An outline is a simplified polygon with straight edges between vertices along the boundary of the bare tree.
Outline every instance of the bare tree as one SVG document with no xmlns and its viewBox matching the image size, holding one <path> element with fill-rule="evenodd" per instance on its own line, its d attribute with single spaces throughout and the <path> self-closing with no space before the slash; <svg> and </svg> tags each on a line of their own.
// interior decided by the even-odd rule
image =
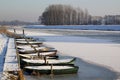
<svg viewBox="0 0 120 80">
<path fill-rule="evenodd" d="M 88 22 L 89 18 L 89 14 L 87 10 L 87 8 L 84 12 L 82 9 L 78 8 L 73 8 L 72 6 L 68 5 L 62 5 L 58 4 L 60 5 L 51 5 L 48 7 L 46 9 L 43 13 L 42 16 L 42 21 L 41 19 L 42 23 L 44 23 L 46 25 L 72 25 L 87 24 L 89 21 Z"/>
</svg>

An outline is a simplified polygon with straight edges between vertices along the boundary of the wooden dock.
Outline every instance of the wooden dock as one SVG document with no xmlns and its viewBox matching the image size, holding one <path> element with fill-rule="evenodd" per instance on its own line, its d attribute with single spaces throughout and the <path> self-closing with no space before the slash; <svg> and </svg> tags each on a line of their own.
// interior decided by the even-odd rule
<svg viewBox="0 0 120 80">
<path fill-rule="evenodd" d="M 32 48 L 34 52 L 38 53 L 38 57 L 37 55 L 37 58 L 42 59 L 44 60 L 45 64 L 49 65 L 47 64 L 51 65 L 50 67 L 50 71 L 51 79 L 53 79 L 53 75 L 56 74 L 60 74 L 77 73 L 77 72 L 79 68 L 73 65 L 73 66 L 69 71 L 67 67 L 67 69 L 62 69 L 62 70 L 61 72 L 61 67 L 59 71 L 56 69 L 54 69 L 54 65 L 53 64 L 49 64 L 49 63 L 50 62 L 46 61 L 46 57 L 43 55 L 44 56 L 40 55 L 39 54 L 41 52 L 49 52 L 53 49 L 55 48 L 51 48 L 46 46 L 40 42 L 40 45 L 39 45 L 36 44 L 38 44 L 39 43 L 35 40 L 31 41 L 32 39 L 33 38 L 27 37 L 25 35 L 24 29 L 23 31 L 23 35 L 21 36 L 19 36 L 16 34 L 16 32 L 14 28 L 14 33 L 11 33 L 15 35 L 16 36 L 11 36 L 15 38 L 9 38 L 8 46 L 5 59 L 4 67 L 3 72 L 3 76 L 1 80 L 25 80 L 24 75 L 23 77 L 23 73 L 21 69 L 23 68 L 24 71 L 28 71 L 27 70 L 25 67 L 26 65 L 28 66 L 30 65 L 24 64 L 23 65 L 20 61 L 20 55 L 19 57 L 20 50 L 18 51 L 19 48 L 16 48 L 16 46 L 21 45 L 21 44 L 26 45 L 26 44 L 32 47 L 30 49 Z M 48 74 L 50 73 L 46 73 L 45 69 L 41 69 L 44 70 L 43 72 L 45 71 L 45 73 L 44 73 L 40 72 L 39 74 L 39 70 L 35 72 L 32 68 L 33 71 L 29 74 L 37 75 L 44 74 Z M 37 46 L 40 47 L 40 46 L 41 45 L 46 47 L 46 48 L 39 50 L 39 49 L 38 47 L 38 51 L 37 48 L 32 45 L 37 45 Z M 24 39 L 22 43 L 22 41 L 17 41 L 14 39 L 18 39 L 18 36 L 19 38 L 20 39 Z M 66 71 L 64 70 L 68 70 L 67 73 L 65 73 Z M 57 70 L 55 74 L 54 70 Z M 56 48 L 55 51 L 56 52 L 57 52 Z M 69 64 L 66 65 L 70 66 Z M 31 39 L 30 42 L 29 39 L 30 39 Z M 56 58 L 55 60 L 57 61 Z M 59 63 L 58 66 L 59 68 Z M 62 65 L 64 66 L 63 63 Z M 46 70 L 48 69 L 47 67 Z M 20 65 L 20 63 L 22 64 Z M 48 70 L 47 72 L 49 72 Z M 55 55 L 56 57 L 56 54 Z M 31 58 L 32 60 L 32 57 Z"/>
<path fill-rule="evenodd" d="M 4 66 L 3 70 L 3 74 L 1 80 L 25 80 L 25 79 L 19 65 L 19 60 L 17 56 L 16 51 L 15 45 L 14 38 L 9 38 L 8 47 L 7 45 L 7 50 L 5 58 Z"/>
</svg>

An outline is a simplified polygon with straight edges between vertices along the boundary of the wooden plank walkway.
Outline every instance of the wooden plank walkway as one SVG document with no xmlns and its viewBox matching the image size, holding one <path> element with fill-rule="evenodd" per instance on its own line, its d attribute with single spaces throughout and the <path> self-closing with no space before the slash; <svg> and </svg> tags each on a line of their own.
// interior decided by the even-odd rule
<svg viewBox="0 0 120 80">
<path fill-rule="evenodd" d="M 18 66 L 18 62 L 16 54 L 16 51 L 14 43 L 14 39 L 12 38 L 10 38 L 8 44 L 7 52 L 6 55 L 5 60 L 4 67 L 3 71 L 19 71 L 20 69 Z"/>
<path fill-rule="evenodd" d="M 19 66 L 19 63 L 17 62 L 19 62 L 17 58 L 18 58 L 16 52 L 15 44 L 14 39 L 15 38 L 9 38 L 9 40 L 6 54 L 5 59 L 3 71 L 3 74 L 1 80 L 19 80 L 17 79 L 21 80 L 25 80 L 20 78 L 22 76 L 20 75 L 24 75 L 21 73 L 21 70 Z"/>
</svg>

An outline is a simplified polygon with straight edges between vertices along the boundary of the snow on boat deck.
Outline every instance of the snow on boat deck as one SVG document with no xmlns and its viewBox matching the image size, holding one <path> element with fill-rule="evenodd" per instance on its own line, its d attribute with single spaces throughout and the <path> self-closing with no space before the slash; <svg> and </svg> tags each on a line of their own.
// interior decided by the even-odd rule
<svg viewBox="0 0 120 80">
<path fill-rule="evenodd" d="M 16 41 L 24 41 L 29 40 L 27 41 L 32 40 L 34 39 L 16 39 Z"/>
<path fill-rule="evenodd" d="M 32 44 L 36 44 L 43 43 L 41 42 L 30 41 L 28 42 Z M 24 44 L 25 43 L 29 43 L 25 41 L 15 41 L 18 43 Z"/>
<path fill-rule="evenodd" d="M 30 46 L 18 46 L 16 47 L 26 50 L 24 51 L 31 50 L 35 50 Z M 38 47 L 35 49 L 39 50 L 40 49 L 44 49 L 48 47 Z"/>
<path fill-rule="evenodd" d="M 48 61 L 49 64 L 53 64 L 62 63 L 67 63 L 73 60 L 73 58 L 71 59 L 66 59 L 54 60 L 45 60 Z M 38 63 L 42 64 L 46 62 L 43 60 L 32 60 L 26 59 L 22 59 L 23 61 L 31 63 Z"/>
<path fill-rule="evenodd" d="M 39 54 L 37 53 L 32 53 L 30 54 L 18 54 L 21 56 L 25 57 L 36 56 Z M 41 55 L 49 55 L 54 53 L 56 52 L 46 52 L 42 53 L 38 53 Z"/>
<path fill-rule="evenodd" d="M 31 48 L 31 45 L 19 45 L 18 44 L 17 48 L 28 48 L 26 47 Z M 32 45 L 34 47 L 40 47 L 37 45 Z"/>
<path fill-rule="evenodd" d="M 38 47 L 36 48 L 34 49 L 38 50 L 44 51 L 53 50 L 57 50 L 53 48 L 43 47 Z M 29 47 L 24 47 L 22 48 L 21 46 L 21 49 L 18 51 L 22 52 L 29 51 L 34 51 L 34 50 L 33 48 L 28 46 Z M 20 47 L 19 47 L 19 48 L 20 48 Z"/>
</svg>

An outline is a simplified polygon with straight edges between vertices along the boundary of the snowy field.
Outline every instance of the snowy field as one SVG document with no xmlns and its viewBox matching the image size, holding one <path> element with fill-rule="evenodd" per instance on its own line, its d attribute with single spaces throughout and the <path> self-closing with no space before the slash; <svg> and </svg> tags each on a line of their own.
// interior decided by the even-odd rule
<svg viewBox="0 0 120 80">
<path fill-rule="evenodd" d="M 26 29 L 25 32 L 26 36 L 28 36 L 36 38 L 39 40 L 41 40 L 46 41 L 43 43 L 49 46 L 55 47 L 62 55 L 67 55 L 75 57 L 77 57 L 76 65 L 80 66 L 79 67 L 79 71 L 77 75 L 75 74 L 71 76 L 72 75 L 68 75 L 64 76 L 65 75 L 58 76 L 54 76 L 55 80 L 90 80 L 120 80 L 118 79 L 120 76 L 120 43 L 112 42 L 112 40 L 107 38 L 107 36 L 105 36 L 106 38 L 100 38 L 102 39 L 95 38 L 75 36 L 70 36 L 55 34 L 40 32 L 39 30 L 31 29 Z M 32 80 L 40 80 L 38 79 L 45 80 L 49 80 L 50 78 L 45 76 L 37 78 L 36 77 L 26 76 Z M 120 39 L 119 34 L 120 33 L 118 30 L 117 35 L 119 35 L 115 39 L 119 40 Z M 112 33 L 110 35 L 114 34 L 115 35 L 114 33 L 117 33 L 112 31 L 113 32 L 106 32 L 105 35 L 108 33 Z M 17 31 L 19 34 L 23 32 L 20 30 Z M 94 33 L 96 31 L 90 31 Z M 104 37 L 104 34 L 103 35 L 102 37 Z M 101 33 L 103 32 L 101 31 L 100 31 Z"/>
</svg>

